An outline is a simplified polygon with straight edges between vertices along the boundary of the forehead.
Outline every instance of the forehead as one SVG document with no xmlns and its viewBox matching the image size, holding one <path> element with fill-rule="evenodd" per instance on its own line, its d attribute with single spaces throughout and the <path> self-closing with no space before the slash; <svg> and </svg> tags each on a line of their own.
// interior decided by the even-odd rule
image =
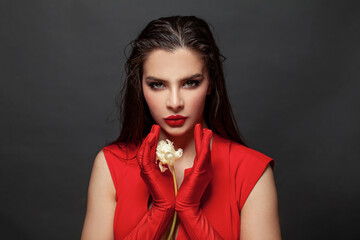
<svg viewBox="0 0 360 240">
<path fill-rule="evenodd" d="M 184 77 L 198 73 L 204 73 L 204 64 L 202 59 L 200 55 L 194 51 L 184 48 L 178 48 L 173 51 L 168 51 L 161 49 L 154 50 L 149 54 L 144 62 L 143 69 L 143 75 L 146 76 L 151 75 L 160 78 L 179 78 Z"/>
</svg>

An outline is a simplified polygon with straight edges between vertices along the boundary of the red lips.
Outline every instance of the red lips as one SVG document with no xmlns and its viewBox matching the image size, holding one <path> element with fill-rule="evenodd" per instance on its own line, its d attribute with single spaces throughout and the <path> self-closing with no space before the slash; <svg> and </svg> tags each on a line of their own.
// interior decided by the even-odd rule
<svg viewBox="0 0 360 240">
<path fill-rule="evenodd" d="M 182 126 L 185 122 L 187 118 L 188 117 L 185 117 L 181 115 L 172 115 L 170 116 L 166 118 L 165 117 L 165 122 L 172 127 L 178 127 Z"/>
</svg>

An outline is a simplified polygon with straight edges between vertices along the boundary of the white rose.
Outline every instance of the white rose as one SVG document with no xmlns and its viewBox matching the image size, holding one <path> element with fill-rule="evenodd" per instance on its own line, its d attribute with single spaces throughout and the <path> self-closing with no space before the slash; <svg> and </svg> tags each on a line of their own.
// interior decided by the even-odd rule
<svg viewBox="0 0 360 240">
<path fill-rule="evenodd" d="M 173 145 L 173 144 L 174 143 L 167 139 L 165 141 L 163 140 L 159 141 L 159 142 L 156 149 L 156 164 L 159 160 L 159 167 L 162 173 L 163 172 L 169 169 L 164 166 L 166 165 L 173 167 L 175 161 L 179 159 L 182 155 L 183 151 L 180 147 L 176 152 Z"/>
</svg>

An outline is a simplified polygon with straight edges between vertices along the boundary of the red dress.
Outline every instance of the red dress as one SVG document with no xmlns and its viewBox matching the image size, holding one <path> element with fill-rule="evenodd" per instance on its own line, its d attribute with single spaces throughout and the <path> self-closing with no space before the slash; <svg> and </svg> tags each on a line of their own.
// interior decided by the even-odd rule
<svg viewBox="0 0 360 240">
<path fill-rule="evenodd" d="M 269 163 L 273 166 L 273 160 L 269 157 L 259 152 L 234 142 L 221 137 L 217 134 L 213 134 L 213 140 L 211 152 L 211 164 L 213 177 L 202 198 L 200 206 L 203 210 L 203 212 L 216 231 L 225 239 L 240 239 L 240 212 L 248 196 Z M 116 200 L 117 202 L 114 219 L 114 239 L 121 239 L 134 228 L 148 210 L 148 202 L 150 195 L 145 184 L 140 175 L 140 170 L 136 158 L 137 146 L 129 145 L 125 148 L 118 144 L 113 144 L 103 148 L 104 153 L 116 190 Z M 177 239 L 190 239 L 180 222 Z M 188 175 L 191 168 L 185 170 L 184 179 Z"/>
</svg>

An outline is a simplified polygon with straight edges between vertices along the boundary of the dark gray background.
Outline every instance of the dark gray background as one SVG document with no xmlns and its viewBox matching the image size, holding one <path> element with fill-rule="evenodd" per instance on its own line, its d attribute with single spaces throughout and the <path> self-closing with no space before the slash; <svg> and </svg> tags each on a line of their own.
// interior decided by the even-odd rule
<svg viewBox="0 0 360 240">
<path fill-rule="evenodd" d="M 360 12 L 356 1 L 262 1 L 122 1 L 76 0 L 8 1 L 0 2 L 0 59 L 1 63 L 0 102 L 0 230 L 1 239 L 79 239 L 85 213 L 87 187 L 95 154 L 106 144 L 118 135 L 119 129 L 114 112 L 114 100 L 121 86 L 124 61 L 124 48 L 151 19 L 171 15 L 194 15 L 204 18 L 214 27 L 214 33 L 223 55 L 227 57 L 225 68 L 228 89 L 240 129 L 251 147 L 275 158 L 275 174 L 279 198 L 281 228 L 284 239 L 358 239 L 360 222 L 359 135 L 359 112 Z"/>
</svg>

